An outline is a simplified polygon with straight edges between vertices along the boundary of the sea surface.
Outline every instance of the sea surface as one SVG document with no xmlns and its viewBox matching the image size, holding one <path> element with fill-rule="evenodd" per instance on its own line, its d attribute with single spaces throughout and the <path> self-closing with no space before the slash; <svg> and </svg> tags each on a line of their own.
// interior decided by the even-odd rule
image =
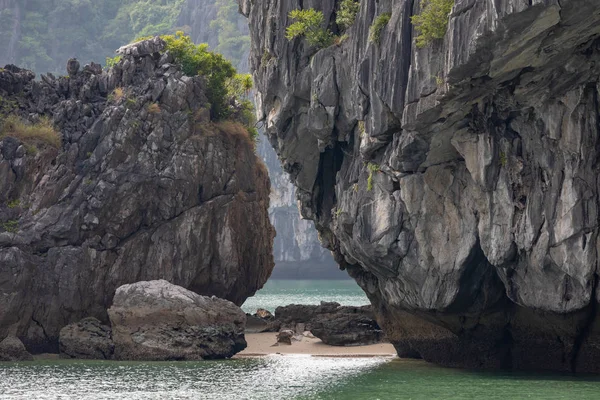
<svg viewBox="0 0 600 400">
<path fill-rule="evenodd" d="M 51 360 L 26 363 L 0 363 L 0 399 L 46 400 L 65 399 L 89 400 L 104 399 L 159 400 L 176 399 L 225 400 L 304 400 L 486 399 L 600 399 L 600 378 L 593 376 L 578 376 L 551 374 L 488 373 L 442 368 L 424 362 L 387 357 L 365 358 L 343 358 L 273 355 L 268 357 L 196 362 L 127 362 Z M 254 311 L 260 307 L 272 310 L 277 306 L 293 303 L 318 304 L 321 300 L 334 301 L 349 305 L 359 305 L 368 303 L 364 295 L 352 281 L 273 281 L 243 306 L 246 311 Z"/>
<path fill-rule="evenodd" d="M 270 356 L 265 358 L 216 361 L 164 363 L 141 363 L 84 361 L 53 361 L 13 364 L 0 364 L 0 399 L 131 399 L 135 400 L 162 399 L 245 400 L 307 400 L 448 399 L 567 399 L 600 399 L 600 380 L 596 377 L 577 377 L 565 375 L 537 374 L 484 373 L 442 368 L 421 362 L 386 358 L 328 358 L 293 356 Z"/>
<path fill-rule="evenodd" d="M 357 284 L 352 280 L 269 280 L 261 290 L 243 304 L 242 309 L 248 313 L 255 313 L 258 308 L 263 308 L 272 312 L 279 306 L 283 306 L 291 304 L 320 304 L 321 301 L 335 301 L 343 305 L 347 305 L 360 306 L 369 304 L 367 297 Z"/>
</svg>

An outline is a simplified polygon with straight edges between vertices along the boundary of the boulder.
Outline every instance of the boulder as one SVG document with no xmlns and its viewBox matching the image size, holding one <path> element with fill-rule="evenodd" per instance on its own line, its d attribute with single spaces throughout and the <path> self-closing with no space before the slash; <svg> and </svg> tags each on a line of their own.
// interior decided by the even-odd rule
<svg viewBox="0 0 600 400">
<path fill-rule="evenodd" d="M 257 311 L 255 314 L 256 317 L 263 319 L 269 319 L 269 320 L 274 318 L 273 314 L 269 311 L 261 308 L 259 309 L 257 309 Z"/>
<path fill-rule="evenodd" d="M 275 321 L 281 325 L 282 329 L 289 329 L 297 334 L 302 334 L 307 330 L 327 344 L 337 346 L 354 346 L 378 343 L 384 340 L 384 335 L 375 318 L 371 306 L 356 307 L 352 306 L 343 306 L 335 302 L 323 302 L 319 305 L 290 305 L 277 308 L 275 312 Z"/>
<path fill-rule="evenodd" d="M 246 328 L 245 332 L 248 333 L 257 333 L 264 332 L 264 330 L 268 328 L 268 323 L 262 319 L 255 316 L 251 314 L 246 314 Z"/>
<path fill-rule="evenodd" d="M 116 292 L 112 306 L 108 311 L 113 331 L 113 340 L 115 344 L 114 358 L 118 360 L 195 360 L 228 358 L 247 347 L 244 335 L 246 317 L 242 310 L 231 302 L 215 297 L 202 296 L 163 280 L 144 281 L 119 287 Z"/>
<path fill-rule="evenodd" d="M 60 331 L 59 342 L 60 358 L 85 359 L 111 359 L 114 351 L 114 344 L 112 340 L 110 327 L 104 325 L 96 318 L 91 317 L 65 327 Z"/>
<path fill-rule="evenodd" d="M 311 331 L 313 335 L 322 340 L 323 343 L 335 346 L 354 346 L 367 345 L 379 343 L 384 340 L 384 334 L 375 320 L 370 306 L 363 307 L 340 307 L 339 311 L 334 313 L 317 315 L 311 322 Z"/>
<path fill-rule="evenodd" d="M 7 361 L 11 362 L 18 361 L 32 361 L 33 359 L 32 355 L 28 352 L 22 342 L 15 336 L 9 335 L 0 343 L 0 361 Z"/>
<path fill-rule="evenodd" d="M 277 342 L 278 344 L 282 344 L 291 345 L 292 338 L 294 337 L 294 331 L 289 329 L 283 329 L 278 333 L 277 338 Z"/>
</svg>

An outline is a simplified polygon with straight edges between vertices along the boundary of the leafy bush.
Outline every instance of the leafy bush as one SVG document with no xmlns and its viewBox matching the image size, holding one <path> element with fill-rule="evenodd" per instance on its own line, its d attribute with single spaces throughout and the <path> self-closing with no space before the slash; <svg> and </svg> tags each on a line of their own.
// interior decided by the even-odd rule
<svg viewBox="0 0 600 400">
<path fill-rule="evenodd" d="M 248 97 L 253 87 L 253 80 L 251 74 L 235 74 L 227 83 L 227 87 L 228 93 L 231 97 L 242 98 Z"/>
<path fill-rule="evenodd" d="M 334 35 L 327 29 L 323 27 L 324 21 L 324 17 L 323 13 L 312 8 L 304 10 L 294 10 L 289 13 L 289 18 L 295 21 L 286 30 L 286 38 L 289 40 L 299 37 L 304 37 L 310 45 L 319 48 L 324 48 L 329 46 L 333 43 Z"/>
<path fill-rule="evenodd" d="M 28 124 L 15 115 L 10 115 L 1 122 L 0 131 L 0 139 L 7 137 L 13 137 L 19 140 L 29 146 L 49 146 L 57 149 L 61 147 L 61 135 L 55 130 L 51 121 L 46 117 L 42 117 L 38 123 L 34 124 Z"/>
<path fill-rule="evenodd" d="M 107 57 L 106 60 L 106 67 L 109 68 L 113 67 L 121 61 L 122 57 L 121 55 L 117 55 L 117 56 L 110 58 L 112 57 Z"/>
<path fill-rule="evenodd" d="M 379 44 L 381 39 L 381 34 L 383 30 L 389 22 L 391 18 L 391 13 L 383 13 L 376 18 L 370 28 L 369 35 L 369 41 L 373 43 Z"/>
<path fill-rule="evenodd" d="M 448 18 L 454 4 L 454 0 L 421 0 L 421 13 L 410 18 L 418 34 L 416 38 L 416 44 L 419 49 L 427 46 L 437 39 L 442 39 L 445 35 L 448 23 Z"/>
<path fill-rule="evenodd" d="M 220 119 L 227 118 L 229 114 L 228 89 L 228 84 L 230 80 L 236 76 L 236 70 L 231 63 L 220 54 L 212 52 L 208 50 L 208 44 L 203 44 L 197 45 L 193 43 L 190 37 L 185 35 L 182 31 L 178 31 L 175 35 L 167 35 L 161 36 L 167 43 L 166 49 L 173 55 L 178 63 L 181 64 L 183 72 L 189 76 L 201 75 L 207 78 L 207 96 L 211 105 L 211 116 L 215 119 Z"/>
<path fill-rule="evenodd" d="M 339 25 L 341 29 L 346 29 L 350 27 L 355 21 L 357 15 L 360 9 L 360 0 L 342 0 L 340 7 L 337 13 L 336 21 L 337 25 Z"/>
</svg>

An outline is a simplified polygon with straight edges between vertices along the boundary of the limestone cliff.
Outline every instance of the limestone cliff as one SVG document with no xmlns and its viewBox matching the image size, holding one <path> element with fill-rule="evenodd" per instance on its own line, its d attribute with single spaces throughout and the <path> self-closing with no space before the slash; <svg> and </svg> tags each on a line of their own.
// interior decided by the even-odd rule
<svg viewBox="0 0 600 400">
<path fill-rule="evenodd" d="M 15 333 L 31 351 L 56 351 L 59 329 L 85 317 L 95 317 L 106 322 L 106 313 L 116 288 L 124 284 L 145 280 L 164 279 L 204 295 L 216 295 L 240 304 L 264 284 L 273 269 L 272 245 L 274 232 L 268 218 L 270 184 L 266 169 L 254 152 L 254 145 L 243 128 L 232 123 L 210 121 L 204 77 L 186 77 L 168 53 L 161 55 L 165 42 L 155 39 L 122 49 L 123 58 L 115 67 L 104 71 L 97 65 L 87 65 L 79 72 L 77 62 L 70 62 L 70 76 L 58 78 L 49 75 L 36 82 L 31 72 L 8 66 L 0 71 L 0 112 L 5 113 L 0 125 L 6 124 L 8 113 L 33 122 L 49 115 L 62 135 L 62 147 L 24 144 L 6 134 L 0 141 L 0 337 Z"/>
<path fill-rule="evenodd" d="M 300 218 L 295 198 L 295 190 L 288 177 L 282 169 L 276 156 L 267 139 L 263 135 L 257 148 L 258 153 L 267 166 L 271 180 L 271 199 L 269 212 L 271 221 L 277 233 L 274 243 L 274 255 L 276 266 L 273 274 L 273 278 L 338 278 L 343 277 L 336 265 L 329 251 L 320 246 L 313 223 Z M 189 31 L 192 38 L 196 43 L 207 43 L 213 48 L 219 49 L 220 30 L 212 24 L 217 19 L 217 15 L 227 9 L 231 3 L 235 4 L 235 0 L 186 0 L 177 25 Z M 237 13 L 238 18 L 225 33 L 231 35 L 249 35 L 248 28 L 245 18 Z M 240 58 L 236 68 L 243 72 L 249 71 L 248 58 L 249 44 Z M 225 52 L 226 57 L 236 58 L 234 52 Z"/>
<path fill-rule="evenodd" d="M 339 4 L 336 0 L 240 1 L 240 10 L 248 17 L 253 42 L 251 61 L 257 83 L 259 111 L 266 122 L 269 138 L 297 189 L 303 215 L 314 220 L 324 245 L 334 251 L 337 260 L 365 291 L 376 308 L 380 323 L 400 355 L 415 356 L 446 365 L 485 368 L 507 367 L 600 372 L 600 320 L 597 316 L 598 288 L 598 172 L 599 139 L 600 8 L 596 0 L 455 0 L 445 37 L 424 48 L 417 48 L 410 17 L 421 12 L 419 0 L 361 1 L 359 12 L 344 41 L 319 51 L 300 39 L 289 41 L 284 36 L 290 10 L 313 7 L 323 11 L 329 30 L 341 34 L 334 21 Z M 370 26 L 383 12 L 392 14 L 378 41 L 368 41 Z"/>
</svg>

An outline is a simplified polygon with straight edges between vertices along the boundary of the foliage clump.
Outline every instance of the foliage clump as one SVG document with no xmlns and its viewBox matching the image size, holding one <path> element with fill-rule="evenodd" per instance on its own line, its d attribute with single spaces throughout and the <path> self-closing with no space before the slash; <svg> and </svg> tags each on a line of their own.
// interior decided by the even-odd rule
<svg viewBox="0 0 600 400">
<path fill-rule="evenodd" d="M 383 30 L 389 22 L 391 18 L 391 13 L 383 13 L 376 18 L 370 28 L 369 35 L 369 41 L 373 43 L 379 44 L 381 39 L 381 34 Z"/>
<path fill-rule="evenodd" d="M 12 137 L 24 143 L 25 145 L 38 147 L 43 146 L 48 146 L 59 149 L 62 141 L 60 133 L 59 134 L 48 117 L 41 117 L 38 123 L 32 124 L 28 124 L 15 115 L 9 115 L 1 122 L 0 131 L 0 139 L 7 137 Z"/>
<path fill-rule="evenodd" d="M 211 116 L 215 119 L 223 119 L 229 117 L 228 85 L 230 85 L 230 81 L 236 77 L 236 70 L 229 60 L 220 54 L 209 51 L 209 44 L 194 44 L 189 36 L 185 35 L 183 31 L 179 31 L 174 35 L 165 35 L 160 37 L 166 42 L 166 50 L 170 52 L 181 66 L 184 73 L 189 76 L 201 75 L 207 79 L 207 95 L 208 99 L 211 104 Z"/>
<path fill-rule="evenodd" d="M 338 26 L 342 29 L 347 29 L 354 24 L 357 15 L 360 9 L 360 0 L 342 0 L 340 7 L 337 13 L 336 22 Z"/>
<path fill-rule="evenodd" d="M 19 228 L 19 224 L 18 220 L 10 220 L 0 224 L 0 227 L 5 231 L 10 233 L 14 233 L 18 232 Z"/>
<path fill-rule="evenodd" d="M 454 4 L 454 0 L 421 0 L 421 13 L 410 18 L 418 34 L 416 38 L 416 44 L 419 49 L 427 46 L 437 39 L 442 39 L 446 33 L 448 22 L 448 18 Z"/>
<path fill-rule="evenodd" d="M 331 46 L 334 41 L 334 36 L 332 32 L 323 27 L 324 21 L 324 17 L 323 12 L 311 8 L 303 10 L 292 10 L 289 14 L 289 18 L 294 21 L 286 30 L 286 39 L 291 40 L 300 37 L 304 37 L 310 45 L 320 49 Z"/>
<path fill-rule="evenodd" d="M 257 140 L 258 134 L 255 125 L 254 107 L 249 98 L 250 93 L 253 88 L 253 81 L 250 74 L 238 74 L 234 66 L 223 55 L 209 51 L 208 44 L 194 44 L 189 36 L 179 30 L 175 35 L 164 35 L 160 37 L 166 42 L 165 51 L 170 52 L 181 66 L 183 72 L 188 76 L 205 76 L 207 83 L 207 90 L 206 94 L 211 106 L 210 112 L 212 119 L 217 120 L 233 119 L 241 123 L 245 126 L 253 140 Z"/>
</svg>

